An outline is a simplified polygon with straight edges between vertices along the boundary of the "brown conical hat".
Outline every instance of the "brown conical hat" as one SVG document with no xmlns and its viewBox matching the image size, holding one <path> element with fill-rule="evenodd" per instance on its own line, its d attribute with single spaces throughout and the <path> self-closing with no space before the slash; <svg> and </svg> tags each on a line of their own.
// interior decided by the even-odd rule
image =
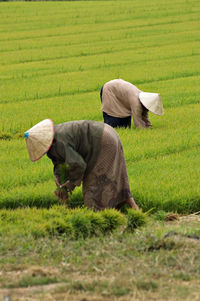
<svg viewBox="0 0 200 301">
<path fill-rule="evenodd" d="M 139 98 L 142 104 L 150 111 L 155 114 L 159 115 L 163 115 L 164 113 L 163 105 L 162 104 L 162 100 L 159 93 L 139 92 Z"/>
<path fill-rule="evenodd" d="M 48 151 L 52 144 L 54 136 L 54 126 L 53 122 L 49 119 L 45 119 L 34 126 L 23 134 L 25 134 L 27 148 L 28 150 L 29 156 L 32 161 L 36 161 L 38 160 Z"/>
</svg>

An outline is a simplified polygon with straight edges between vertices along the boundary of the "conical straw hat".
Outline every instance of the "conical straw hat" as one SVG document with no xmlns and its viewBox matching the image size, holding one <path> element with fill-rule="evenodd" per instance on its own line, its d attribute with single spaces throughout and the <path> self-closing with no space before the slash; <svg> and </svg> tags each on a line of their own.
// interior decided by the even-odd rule
<svg viewBox="0 0 200 301">
<path fill-rule="evenodd" d="M 150 111 L 155 114 L 159 115 L 163 115 L 164 113 L 164 111 L 160 94 L 156 93 L 142 92 L 139 93 L 139 98 L 142 104 Z"/>
<path fill-rule="evenodd" d="M 30 129 L 24 133 L 24 135 L 26 139 L 26 143 L 30 159 L 33 161 L 36 161 L 40 159 L 49 149 L 52 144 L 54 136 L 54 127 L 53 122 L 49 119 L 45 119 L 39 123 L 34 126 Z"/>
</svg>

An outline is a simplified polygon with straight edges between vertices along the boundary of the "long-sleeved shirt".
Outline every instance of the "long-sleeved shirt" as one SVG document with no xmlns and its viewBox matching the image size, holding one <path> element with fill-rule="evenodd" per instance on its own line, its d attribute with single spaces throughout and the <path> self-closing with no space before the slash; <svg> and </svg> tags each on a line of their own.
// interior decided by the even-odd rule
<svg viewBox="0 0 200 301">
<path fill-rule="evenodd" d="M 104 84 L 103 88 L 102 99 L 102 111 L 106 113 L 111 116 L 116 117 L 122 118 L 132 116 L 136 127 L 140 126 L 141 127 L 149 127 L 152 125 L 148 119 L 148 111 L 142 104 L 139 99 L 139 92 L 143 92 L 135 86 L 129 82 L 125 81 L 121 79 L 114 79 Z"/>
<path fill-rule="evenodd" d="M 73 121 L 55 125 L 55 133 L 53 143 L 51 147 L 47 153 L 47 155 L 52 161 L 54 165 L 54 174 L 58 176 L 58 165 L 65 163 L 69 165 L 69 180 L 76 185 L 80 184 L 80 181 L 89 174 L 95 164 L 100 150 L 102 134 L 103 134 L 104 124 L 99 122 L 84 120 L 80 121 Z"/>
</svg>

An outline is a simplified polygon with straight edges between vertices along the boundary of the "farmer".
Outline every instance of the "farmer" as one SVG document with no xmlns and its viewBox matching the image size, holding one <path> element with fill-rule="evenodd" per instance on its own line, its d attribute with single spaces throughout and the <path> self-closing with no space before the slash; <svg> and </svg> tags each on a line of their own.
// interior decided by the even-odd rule
<svg viewBox="0 0 200 301">
<path fill-rule="evenodd" d="M 25 135 L 28 152 L 31 160 L 35 161 L 39 159 L 45 154 L 51 159 L 54 165 L 54 171 L 55 181 L 58 188 L 55 193 L 61 202 L 66 202 L 68 197 L 68 192 L 72 193 L 73 189 L 83 183 L 83 191 L 84 203 L 88 208 L 92 208 L 96 210 L 101 210 L 107 208 L 114 208 L 119 209 L 124 203 L 128 203 L 133 209 L 138 209 L 130 191 L 125 161 L 122 145 L 118 135 L 113 128 L 106 124 L 98 122 L 85 120 L 68 122 L 56 125 L 49 119 L 45 119 L 27 131 Z M 61 181 L 61 175 L 58 168 L 62 165 L 68 166 L 68 177 L 62 185 Z"/>
<path fill-rule="evenodd" d="M 158 115 L 163 115 L 164 113 L 162 101 L 159 93 L 153 93 L 143 92 L 137 88 L 137 87 L 130 83 L 121 79 L 114 79 L 104 84 L 104 85 L 101 89 L 100 96 L 102 103 L 102 107 L 104 122 L 108 124 L 113 127 L 131 127 L 131 116 L 132 116 L 136 129 L 137 127 L 148 128 L 152 126 L 152 125 L 148 118 L 148 111 Z"/>
</svg>

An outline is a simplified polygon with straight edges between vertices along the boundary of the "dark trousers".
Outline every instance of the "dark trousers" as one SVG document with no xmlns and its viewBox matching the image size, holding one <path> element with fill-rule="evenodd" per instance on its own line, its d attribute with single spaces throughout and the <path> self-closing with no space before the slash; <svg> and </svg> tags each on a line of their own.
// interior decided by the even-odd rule
<svg viewBox="0 0 200 301">
<path fill-rule="evenodd" d="M 130 129 L 131 125 L 131 116 L 130 116 L 123 118 L 115 117 L 111 116 L 104 112 L 103 113 L 104 123 L 105 123 L 113 127 L 113 128 L 118 127 L 122 127 L 126 128 L 129 127 Z"/>
<path fill-rule="evenodd" d="M 131 116 L 130 116 L 123 118 L 115 117 L 111 116 L 104 112 L 103 113 L 104 123 L 105 123 L 113 127 L 113 128 L 118 127 L 122 127 L 126 128 L 129 127 L 130 129 L 131 125 Z M 100 97 L 102 103 L 102 97 L 103 89 L 103 85 L 100 92 Z"/>
</svg>

